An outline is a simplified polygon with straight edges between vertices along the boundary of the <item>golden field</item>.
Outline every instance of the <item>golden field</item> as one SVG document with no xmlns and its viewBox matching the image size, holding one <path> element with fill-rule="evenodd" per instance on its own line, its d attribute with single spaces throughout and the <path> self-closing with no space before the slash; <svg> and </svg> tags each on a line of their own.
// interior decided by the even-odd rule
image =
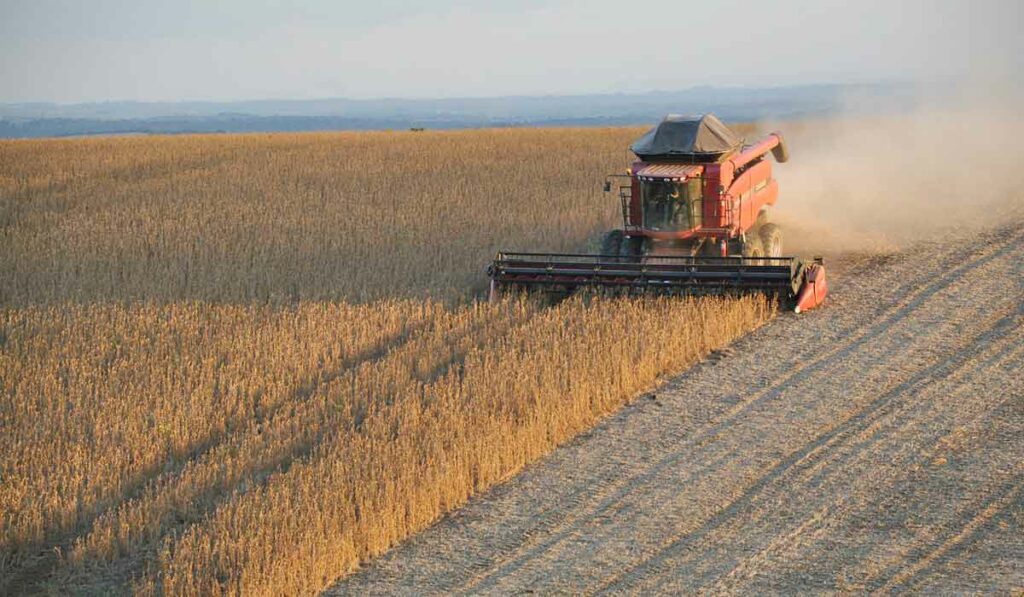
<svg viewBox="0 0 1024 597">
<path fill-rule="evenodd" d="M 581 250 L 618 221 L 618 199 L 599 193 L 604 174 L 625 169 L 635 129 L 523 130 L 156 137 L 0 142 L 0 532 L 0 590 L 186 594 L 308 594 L 316 591 L 562 443 L 658 381 L 766 321 L 775 308 L 762 299 L 641 300 L 579 297 L 549 307 L 515 297 L 493 305 L 477 301 L 487 282 L 482 270 L 497 249 Z"/>
</svg>

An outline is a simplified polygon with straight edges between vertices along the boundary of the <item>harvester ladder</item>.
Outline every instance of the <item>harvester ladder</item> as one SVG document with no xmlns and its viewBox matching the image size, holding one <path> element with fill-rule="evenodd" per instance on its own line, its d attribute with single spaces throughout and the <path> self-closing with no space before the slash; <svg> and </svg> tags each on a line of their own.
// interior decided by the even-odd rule
<svg viewBox="0 0 1024 597">
<path fill-rule="evenodd" d="M 622 216 L 623 228 L 626 229 L 637 227 L 635 223 L 630 222 L 630 202 L 632 194 L 632 185 L 621 185 L 619 188 L 619 194 Z"/>
</svg>

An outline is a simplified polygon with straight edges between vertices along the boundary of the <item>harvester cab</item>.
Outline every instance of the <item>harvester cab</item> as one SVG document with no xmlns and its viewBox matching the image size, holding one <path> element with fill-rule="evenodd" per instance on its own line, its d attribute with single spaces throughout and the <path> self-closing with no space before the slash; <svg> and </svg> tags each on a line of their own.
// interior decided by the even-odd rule
<svg viewBox="0 0 1024 597">
<path fill-rule="evenodd" d="M 780 163 L 788 160 L 788 152 L 781 133 L 772 133 L 752 144 L 748 144 L 712 114 L 694 117 L 670 115 L 630 146 L 637 159 L 624 175 L 611 175 L 604 183 L 606 193 L 618 186 L 623 225 L 604 236 L 599 255 L 500 252 L 489 268 L 492 298 L 509 288 L 537 289 L 564 294 L 582 287 L 616 288 L 625 291 L 687 294 L 769 292 L 799 312 L 819 305 L 827 292 L 824 266 L 819 259 L 809 264 L 783 254 L 781 229 L 769 219 L 769 208 L 777 202 L 779 187 L 772 174 L 769 152 Z"/>
</svg>

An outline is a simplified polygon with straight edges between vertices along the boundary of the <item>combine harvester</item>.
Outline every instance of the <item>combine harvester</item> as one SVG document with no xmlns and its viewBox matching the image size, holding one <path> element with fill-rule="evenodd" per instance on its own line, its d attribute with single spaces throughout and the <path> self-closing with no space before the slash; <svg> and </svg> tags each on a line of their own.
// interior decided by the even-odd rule
<svg viewBox="0 0 1024 597">
<path fill-rule="evenodd" d="M 755 292 L 771 293 L 798 313 L 819 306 L 827 293 L 825 270 L 821 258 L 809 263 L 782 254 L 781 228 L 768 221 L 768 208 L 776 203 L 779 189 L 766 154 L 771 153 L 779 163 L 788 161 L 788 153 L 781 134 L 774 133 L 748 146 L 717 118 L 710 114 L 697 117 L 669 116 L 630 147 L 638 159 L 625 174 L 608 177 L 629 179 L 618 187 L 622 209 L 623 227 L 605 234 L 600 254 L 554 254 L 499 252 L 489 269 L 492 301 L 507 289 L 539 290 L 563 296 L 585 286 L 635 293 L 681 294 L 719 294 Z M 603 189 L 609 193 L 614 185 L 608 179 Z"/>
</svg>

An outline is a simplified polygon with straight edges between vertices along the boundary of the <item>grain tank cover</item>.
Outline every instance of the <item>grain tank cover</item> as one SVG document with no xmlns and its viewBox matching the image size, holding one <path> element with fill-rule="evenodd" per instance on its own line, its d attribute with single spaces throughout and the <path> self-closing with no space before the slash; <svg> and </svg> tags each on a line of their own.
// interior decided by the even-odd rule
<svg viewBox="0 0 1024 597">
<path fill-rule="evenodd" d="M 712 114 L 694 116 L 670 115 L 632 144 L 631 149 L 638 157 L 646 161 L 650 160 L 681 159 L 689 161 L 713 161 L 722 155 L 739 147 L 743 140 Z"/>
</svg>

